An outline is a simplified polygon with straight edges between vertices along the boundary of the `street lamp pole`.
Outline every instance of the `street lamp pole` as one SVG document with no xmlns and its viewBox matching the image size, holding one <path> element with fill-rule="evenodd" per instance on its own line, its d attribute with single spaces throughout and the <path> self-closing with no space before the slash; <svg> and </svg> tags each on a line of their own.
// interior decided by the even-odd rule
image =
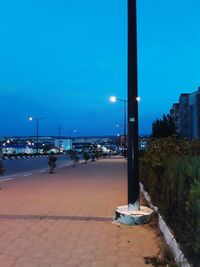
<svg viewBox="0 0 200 267">
<path fill-rule="evenodd" d="M 126 130 L 127 120 L 126 116 L 127 112 L 127 99 L 123 99 L 117 98 L 115 99 L 124 103 L 124 141 L 123 139 L 124 143 L 123 141 L 124 149 L 124 157 L 126 157 L 126 144 L 127 134 Z"/>
<path fill-rule="evenodd" d="M 78 131 L 76 130 L 71 130 L 69 131 L 69 135 L 71 142 L 71 148 L 73 148 L 72 145 L 72 133 L 76 133 Z"/>
<path fill-rule="evenodd" d="M 126 135 L 127 137 L 126 131 L 126 127 L 127 121 L 126 117 L 127 109 L 127 101 L 125 98 L 124 103 L 124 157 L 126 157 L 126 142 L 127 138 Z"/>
<path fill-rule="evenodd" d="M 61 139 L 60 141 L 61 137 L 61 130 L 63 129 L 59 124 L 58 130 L 59 144 L 58 142 L 59 146 L 59 155 L 61 151 Z"/>
<path fill-rule="evenodd" d="M 29 120 L 32 121 L 32 120 L 36 120 L 36 140 L 37 148 L 36 146 L 37 154 L 39 154 L 39 121 L 45 119 L 45 117 L 39 117 L 35 118 L 29 117 Z"/>
<path fill-rule="evenodd" d="M 36 122 L 36 135 L 37 149 L 37 154 L 39 154 L 39 120 L 37 117 Z"/>
<path fill-rule="evenodd" d="M 136 7 L 136 0 L 128 0 L 128 206 L 129 210 L 140 210 L 139 197 L 139 162 L 138 139 L 138 91 L 137 68 L 137 30 Z"/>
<path fill-rule="evenodd" d="M 150 219 L 153 212 L 153 210 L 149 208 L 144 206 L 140 206 L 139 197 L 140 190 L 139 189 L 139 160 L 138 137 L 138 103 L 139 99 L 137 93 L 138 89 L 137 74 L 137 40 L 136 7 L 136 0 L 128 0 L 128 172 L 128 205 L 120 206 L 115 209 L 116 215 L 115 220 L 120 223 L 130 225 L 147 223 Z"/>
<path fill-rule="evenodd" d="M 120 101 L 124 103 L 124 138 L 123 142 L 124 150 L 123 148 L 124 153 L 124 157 L 126 157 L 125 153 L 126 149 L 125 150 L 126 146 L 126 137 L 127 135 L 126 130 L 127 120 L 126 116 L 127 112 L 127 99 L 122 99 L 115 96 L 111 96 L 110 99 L 111 103 L 112 102 Z"/>
</svg>

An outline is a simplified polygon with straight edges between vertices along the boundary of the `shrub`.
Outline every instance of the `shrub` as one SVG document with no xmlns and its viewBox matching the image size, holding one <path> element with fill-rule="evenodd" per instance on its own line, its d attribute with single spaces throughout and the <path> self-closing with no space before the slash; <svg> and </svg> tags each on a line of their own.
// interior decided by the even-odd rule
<svg viewBox="0 0 200 267">
<path fill-rule="evenodd" d="M 168 137 L 170 138 L 159 139 L 155 139 L 150 142 L 145 153 L 140 157 L 140 177 L 145 187 L 151 196 L 152 200 L 159 208 L 161 213 L 172 228 L 175 233 L 177 240 L 181 242 L 186 255 L 191 259 L 194 259 L 193 263 L 200 261 L 198 253 L 200 249 L 200 158 L 199 153 L 200 141 L 195 141 L 181 140 L 174 137 Z"/>
<path fill-rule="evenodd" d="M 86 152 L 84 152 L 83 155 L 83 157 L 85 161 L 86 164 L 87 162 L 90 158 L 90 155 Z"/>
</svg>

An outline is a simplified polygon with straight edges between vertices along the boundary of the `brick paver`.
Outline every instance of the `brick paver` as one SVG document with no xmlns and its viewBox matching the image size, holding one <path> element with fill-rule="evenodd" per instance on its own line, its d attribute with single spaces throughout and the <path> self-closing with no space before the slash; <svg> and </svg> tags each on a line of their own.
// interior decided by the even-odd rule
<svg viewBox="0 0 200 267">
<path fill-rule="evenodd" d="M 118 225 L 112 222 L 115 207 L 126 204 L 127 200 L 126 165 L 126 161 L 119 159 L 107 159 L 96 162 L 90 162 L 87 164 L 79 164 L 76 168 L 68 167 L 57 170 L 56 174 L 52 175 L 45 173 L 25 177 L 1 183 L 0 200 L 0 267 L 71 267 L 75 266 L 88 267 L 138 267 L 147 266 L 144 262 L 143 256 L 153 256 L 158 253 L 158 249 L 156 241 L 156 235 L 149 225 L 133 226 Z"/>
</svg>

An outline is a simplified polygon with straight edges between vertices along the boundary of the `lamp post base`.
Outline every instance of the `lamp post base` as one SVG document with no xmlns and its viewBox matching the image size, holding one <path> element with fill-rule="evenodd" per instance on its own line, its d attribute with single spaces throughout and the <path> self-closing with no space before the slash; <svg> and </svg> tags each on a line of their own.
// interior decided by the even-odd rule
<svg viewBox="0 0 200 267">
<path fill-rule="evenodd" d="M 149 222 L 153 213 L 153 210 L 149 208 L 141 205 L 139 210 L 130 210 L 128 205 L 123 205 L 125 206 L 120 206 L 115 209 L 115 222 L 128 225 L 135 225 L 144 224 Z"/>
</svg>

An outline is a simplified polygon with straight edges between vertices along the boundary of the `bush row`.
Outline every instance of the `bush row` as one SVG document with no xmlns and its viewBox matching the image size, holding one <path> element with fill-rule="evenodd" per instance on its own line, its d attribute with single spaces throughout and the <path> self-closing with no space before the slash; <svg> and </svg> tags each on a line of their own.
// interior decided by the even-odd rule
<svg viewBox="0 0 200 267">
<path fill-rule="evenodd" d="M 173 136 L 172 137 L 159 139 L 154 139 L 148 144 L 147 149 L 140 157 L 140 177 L 146 189 L 149 193 L 155 205 L 157 205 L 161 213 L 172 229 L 186 256 L 192 261 L 194 266 L 199 266 L 200 262 L 200 181 L 200 142 L 196 141 L 180 140 Z"/>
</svg>

